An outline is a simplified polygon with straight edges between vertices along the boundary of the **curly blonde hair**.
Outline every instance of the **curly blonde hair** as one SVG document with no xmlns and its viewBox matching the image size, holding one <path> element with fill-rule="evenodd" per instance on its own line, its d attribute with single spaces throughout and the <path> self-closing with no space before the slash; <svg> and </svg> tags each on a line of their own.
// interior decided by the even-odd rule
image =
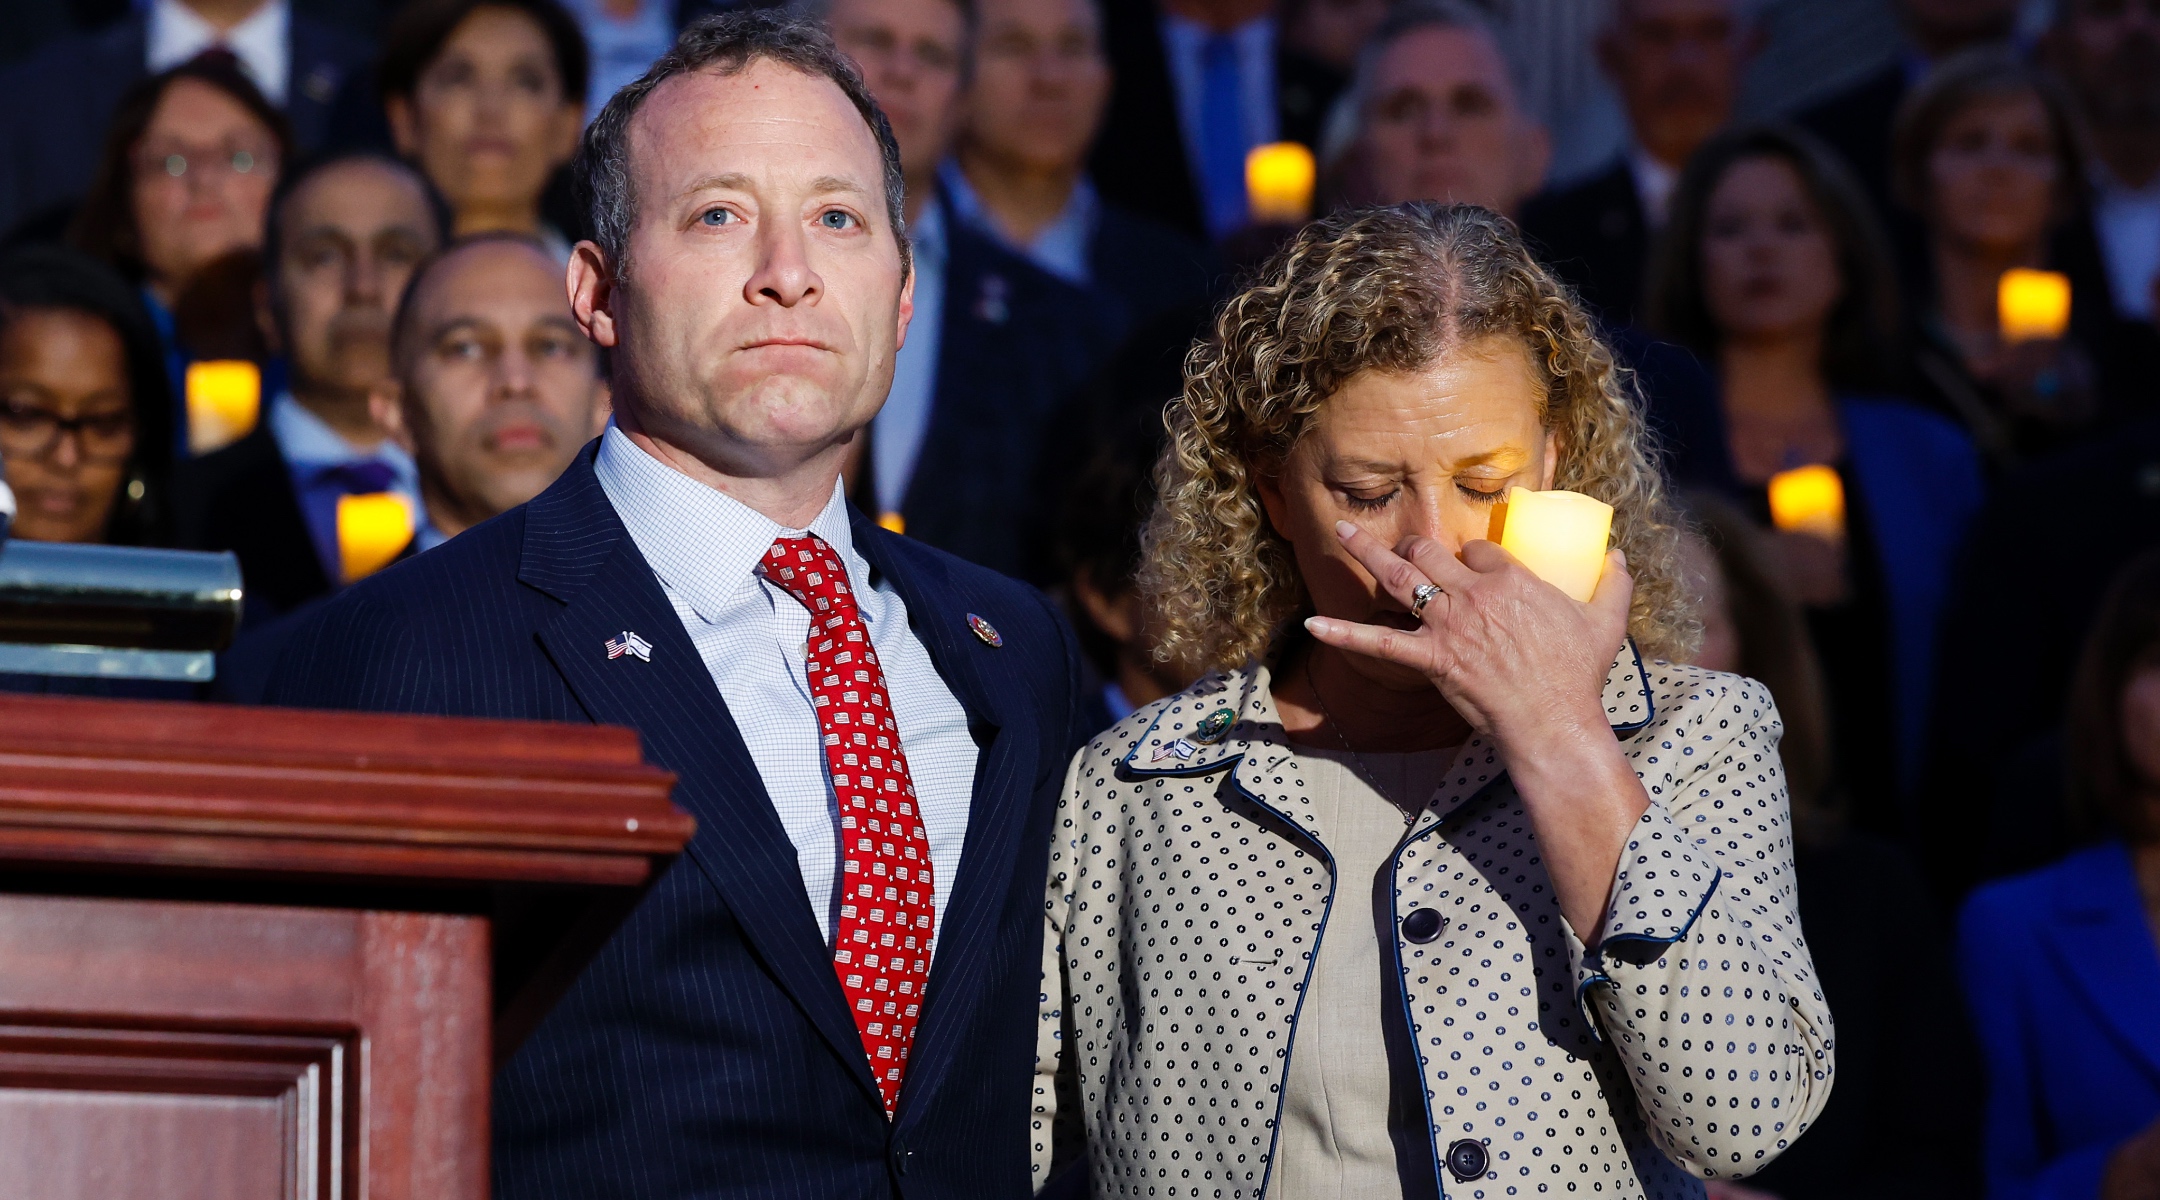
<svg viewBox="0 0 2160 1200">
<path fill-rule="evenodd" d="M 1277 470 L 1328 397 L 1362 370 L 1407 373 L 1429 366 L 1444 353 L 1495 335 L 1519 338 L 1541 371 L 1543 424 L 1558 435 L 1555 486 L 1596 496 L 1615 507 L 1613 534 L 1636 580 L 1629 629 L 1646 654 L 1667 658 L 1691 650 L 1698 633 L 1677 569 L 1677 530 L 1634 387 L 1570 292 L 1532 257 L 1508 220 L 1476 206 L 1416 203 L 1344 212 L 1309 225 L 1267 261 L 1217 316 L 1212 336 L 1188 352 L 1183 393 L 1164 412 L 1169 439 L 1155 470 L 1158 500 L 1144 532 L 1139 587 L 1157 622 L 1159 656 L 1194 672 L 1236 667 L 1265 655 L 1291 621 L 1311 611 L 1288 541 L 1269 526 L 1255 481 Z"/>
</svg>

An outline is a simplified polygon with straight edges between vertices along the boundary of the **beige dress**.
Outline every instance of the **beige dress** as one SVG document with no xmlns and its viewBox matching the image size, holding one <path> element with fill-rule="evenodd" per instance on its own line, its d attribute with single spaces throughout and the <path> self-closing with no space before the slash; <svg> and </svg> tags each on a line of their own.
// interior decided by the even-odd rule
<svg viewBox="0 0 2160 1200">
<path fill-rule="evenodd" d="M 1330 1200 L 1337 1197 L 1390 1200 L 1403 1194 L 1389 1121 L 1390 1071 L 1385 1042 L 1387 1008 L 1401 1005 L 1397 988 L 1386 987 L 1378 922 L 1370 902 L 1374 883 L 1409 830 L 1410 819 L 1437 789 L 1460 748 L 1410 753 L 1332 753 L 1300 745 L 1295 751 L 1317 823 L 1319 839 L 1334 859 L 1338 898 L 1320 943 L 1289 1060 L 1271 1200 Z"/>
</svg>

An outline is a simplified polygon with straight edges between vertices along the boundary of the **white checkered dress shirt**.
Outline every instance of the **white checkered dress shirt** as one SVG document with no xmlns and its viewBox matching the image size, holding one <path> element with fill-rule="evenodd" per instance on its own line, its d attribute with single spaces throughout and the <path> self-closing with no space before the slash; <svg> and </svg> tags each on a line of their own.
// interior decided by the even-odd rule
<svg viewBox="0 0 2160 1200">
<path fill-rule="evenodd" d="M 594 464 L 598 480 L 631 537 L 654 571 L 729 708 L 796 852 L 802 878 L 821 931 L 829 945 L 836 917 L 839 858 L 836 803 L 804 665 L 810 615 L 802 605 L 753 571 L 776 538 L 815 534 L 831 545 L 845 564 L 869 636 L 880 657 L 931 847 L 937 934 L 942 932 L 947 900 L 962 856 L 978 753 L 965 713 L 912 629 L 903 600 L 853 548 L 845 497 L 836 479 L 832 499 L 807 529 L 790 529 L 653 459 L 610 423 Z"/>
</svg>

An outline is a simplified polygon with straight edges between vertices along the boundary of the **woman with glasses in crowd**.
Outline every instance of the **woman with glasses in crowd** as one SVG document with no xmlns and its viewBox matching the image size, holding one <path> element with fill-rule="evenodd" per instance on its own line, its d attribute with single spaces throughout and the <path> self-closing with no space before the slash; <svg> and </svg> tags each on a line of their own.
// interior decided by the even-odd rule
<svg viewBox="0 0 2160 1200">
<path fill-rule="evenodd" d="M 1693 639 L 1669 507 L 1636 409 L 1591 319 L 1490 210 L 1418 204 L 1345 213 L 1304 228 L 1223 311 L 1172 407 L 1140 579 L 1167 657 L 1214 673 L 1101 734 L 1074 760 L 1052 834 L 1037 1168 L 1046 1179 L 1084 1144 L 1095 1194 L 1261 1194 L 1273 1199 L 1593 1190 L 1616 1197 L 1674 1196 L 1763 1168 L 1810 1125 L 1830 1092 L 1832 1031 L 1793 908 L 1790 832 L 1774 705 L 1759 683 L 1667 662 Z M 1590 602 L 1576 601 L 1485 540 L 1496 503 L 1516 488 L 1580 490 L 1613 505 L 1613 549 Z"/>
<path fill-rule="evenodd" d="M 109 268 L 74 251 L 58 247 L 28 247 L 0 258 L 0 463 L 20 505 L 10 536 L 36 541 L 159 545 L 168 543 L 171 407 L 156 335 L 137 293 Z"/>
<path fill-rule="evenodd" d="M 1732 131 L 1708 142 L 1683 170 L 1651 269 L 1647 306 L 1653 330 L 1699 356 L 1715 383 L 1706 392 L 1659 388 L 1650 395 L 1675 479 L 1727 497 L 1768 530 L 1784 579 L 1802 605 L 1827 678 L 1837 779 L 1857 828 L 1893 836 L 1902 832 L 1902 804 L 1917 772 L 1929 714 L 1936 627 L 1955 553 L 1981 496 L 1980 468 L 1970 441 L 1953 422 L 1900 397 L 1899 309 L 1889 254 L 1855 183 L 1819 144 L 1795 129 L 1769 127 Z M 1779 529 L 1770 492 L 1783 473 L 1802 468 L 1833 471 L 1841 505 Z"/>
<path fill-rule="evenodd" d="M 186 361 L 195 356 L 224 357 L 257 345 L 251 301 L 268 200 L 293 149 L 289 124 L 226 52 L 211 52 L 138 83 L 123 99 L 112 122 L 96 177 L 68 230 L 68 242 L 110 265 L 139 285 L 160 339 L 172 397 L 180 397 Z M 184 437 L 185 415 L 177 412 L 163 426 Z"/>
</svg>

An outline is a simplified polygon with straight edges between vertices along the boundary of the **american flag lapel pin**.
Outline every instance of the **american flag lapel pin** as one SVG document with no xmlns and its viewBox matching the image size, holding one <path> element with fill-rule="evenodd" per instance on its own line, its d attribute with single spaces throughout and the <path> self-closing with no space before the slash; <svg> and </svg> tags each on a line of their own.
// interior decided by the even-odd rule
<svg viewBox="0 0 2160 1200">
<path fill-rule="evenodd" d="M 633 632 L 625 630 L 618 637 L 607 640 L 605 644 L 608 659 L 612 661 L 627 656 L 649 663 L 652 646 L 649 642 Z"/>
</svg>

